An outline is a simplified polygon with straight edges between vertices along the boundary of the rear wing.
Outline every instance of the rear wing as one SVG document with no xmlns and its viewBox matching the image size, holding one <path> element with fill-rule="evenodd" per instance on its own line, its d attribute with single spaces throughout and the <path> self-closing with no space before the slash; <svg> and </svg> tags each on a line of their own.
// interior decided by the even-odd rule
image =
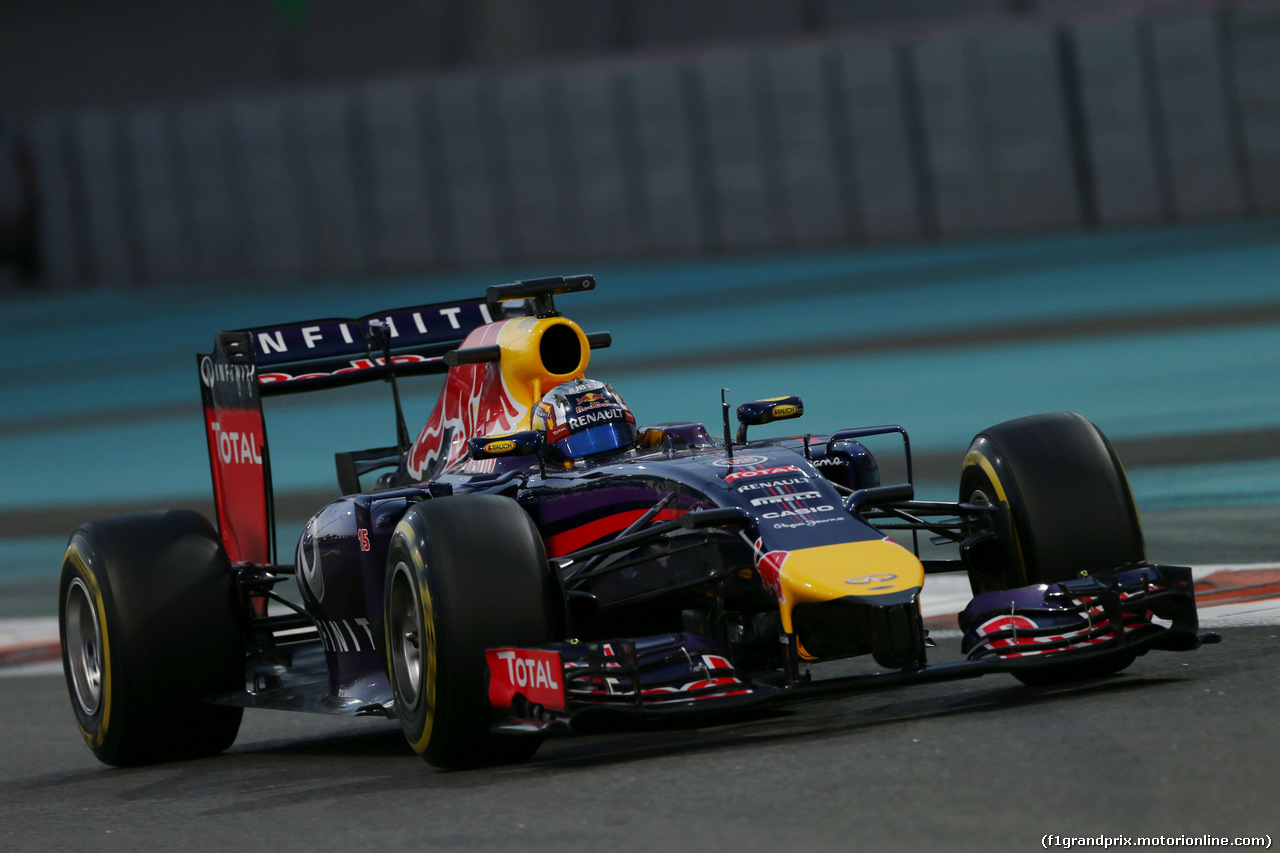
<svg viewBox="0 0 1280 853">
<path fill-rule="evenodd" d="M 458 347 L 474 328 L 493 322 L 493 313 L 502 313 L 481 298 L 378 312 L 358 318 L 331 318 L 218 333 L 212 353 L 197 355 L 213 486 L 220 536 L 232 562 L 275 563 L 274 506 L 267 439 L 261 397 L 317 390 L 417 374 L 446 373 L 443 354 Z M 526 313 L 523 305 L 513 313 Z M 397 410 L 403 436 L 403 419 Z"/>
<path fill-rule="evenodd" d="M 317 390 L 388 378 L 391 374 L 400 375 L 443 373 L 447 369 L 442 360 L 443 354 L 459 346 L 471 330 L 494 321 L 485 298 L 376 312 L 356 319 L 322 319 L 242 330 L 250 336 L 262 396 Z"/>
</svg>

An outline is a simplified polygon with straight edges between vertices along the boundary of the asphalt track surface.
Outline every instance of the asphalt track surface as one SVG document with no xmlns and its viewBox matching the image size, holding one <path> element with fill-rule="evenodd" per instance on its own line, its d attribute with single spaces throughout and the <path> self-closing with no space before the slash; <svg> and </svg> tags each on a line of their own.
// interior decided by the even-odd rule
<svg viewBox="0 0 1280 853">
<path fill-rule="evenodd" d="M 0 848 L 13 851 L 60 849 L 285 850 L 326 849 L 646 851 L 659 850 L 1030 850 L 1045 836 L 1276 836 L 1280 733 L 1274 711 L 1280 701 L 1280 653 L 1276 626 L 1225 629 L 1225 642 L 1187 654 L 1151 653 L 1120 677 L 1068 687 L 1029 689 L 1002 675 L 811 704 L 774 715 L 697 728 L 554 738 L 526 765 L 490 770 L 441 773 L 409 752 L 395 723 L 272 712 L 249 713 L 234 749 L 214 759 L 127 770 L 99 766 L 74 734 L 64 686 L 59 676 L 5 679 L 0 694 L 0 716 L 7 741 L 0 763 Z"/>
<path fill-rule="evenodd" d="M 249 711 L 235 747 L 215 759 L 125 770 L 100 766 L 78 738 L 61 675 L 6 672 L 0 679 L 0 849 L 175 849 L 708 850 L 1022 850 L 1040 847 L 1042 837 L 1280 835 L 1279 625 L 1222 626 L 1223 642 L 1187 654 L 1151 653 L 1118 677 L 1068 687 L 1029 689 L 1004 675 L 848 697 L 706 727 L 554 738 L 525 766 L 453 773 L 435 771 L 409 752 L 394 722 Z M 1066 240 L 1044 247 L 957 247 L 921 253 L 921 263 L 868 256 L 860 273 L 815 261 L 798 279 L 817 306 L 837 302 L 851 288 L 879 312 L 869 334 L 851 335 L 819 316 L 825 337 L 806 349 L 767 322 L 783 274 L 759 260 L 705 268 L 700 275 L 733 281 L 733 304 L 712 286 L 700 295 L 676 292 L 697 270 L 659 270 L 654 287 L 574 318 L 632 341 L 673 297 L 704 335 L 674 321 L 662 333 L 681 338 L 678 363 L 708 388 L 787 378 L 813 408 L 832 378 L 803 368 L 833 346 L 831 364 L 886 375 L 948 380 L 848 395 L 866 410 L 859 422 L 897 420 L 919 427 L 922 474 L 949 482 L 968 434 L 1001 418 L 1057 407 L 1087 411 L 1113 437 L 1134 479 L 1152 559 L 1179 564 L 1275 562 L 1280 555 L 1278 288 L 1264 283 L 1280 266 L 1280 229 L 1264 225 L 1237 232 L 1212 229 L 1163 238 Z M 175 439 L 168 475 L 104 493 L 102 479 L 136 467 L 136 443 L 167 464 L 160 424 L 195 419 L 189 345 L 156 325 L 143 335 L 123 323 L 94 341 L 113 357 L 84 364 L 85 376 L 67 378 L 69 350 L 50 347 L 25 368 L 0 375 L 0 442 L 9 484 L 0 496 L 0 616 L 51 614 L 49 569 L 6 570 L 65 541 L 70 517 L 161 498 L 193 503 L 203 458 Z M 712 396 L 644 374 L 664 365 L 621 344 L 605 359 L 636 409 Z M 725 327 L 757 330 L 769 368 L 722 358 Z M 72 307 L 19 306 L 25 322 L 101 311 L 91 296 Z M 201 324 L 229 328 L 259 321 L 229 307 Z M 320 487 L 302 478 L 290 488 L 300 508 L 314 504 Z M 122 375 L 138 389 L 131 405 L 110 405 Z M 998 368 L 1000 398 L 988 383 L 971 406 L 973 382 Z M 74 477 L 50 466 L 49 449 L 65 446 Z M 956 658 L 957 638 L 941 636 L 934 662 Z M 108 449 L 83 442 L 96 432 L 123 437 Z M 1089 371 L 1118 361 L 1124 369 L 1095 382 Z M 37 387 L 49 391 L 18 415 L 11 402 L 35 397 Z M 390 294 L 365 308 L 415 301 Z M 928 410 L 955 415 L 946 424 L 923 419 Z M 174 377 L 154 365 L 182 358 Z M 911 298 L 901 316 L 883 308 Z"/>
</svg>

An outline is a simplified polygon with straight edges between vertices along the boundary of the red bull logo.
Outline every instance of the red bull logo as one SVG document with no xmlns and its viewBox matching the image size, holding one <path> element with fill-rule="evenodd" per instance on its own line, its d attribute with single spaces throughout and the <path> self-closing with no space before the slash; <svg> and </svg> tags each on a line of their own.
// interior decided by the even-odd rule
<svg viewBox="0 0 1280 853">
<path fill-rule="evenodd" d="M 603 394 L 595 392 L 586 392 L 577 398 L 575 402 L 575 413 L 581 413 L 608 406 L 616 405 L 615 401 Z"/>
</svg>

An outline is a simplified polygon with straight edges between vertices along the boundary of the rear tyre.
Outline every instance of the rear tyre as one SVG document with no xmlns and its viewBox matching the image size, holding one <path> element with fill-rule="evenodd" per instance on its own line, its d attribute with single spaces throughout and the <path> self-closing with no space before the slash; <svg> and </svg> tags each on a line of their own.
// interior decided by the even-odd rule
<svg viewBox="0 0 1280 853">
<path fill-rule="evenodd" d="M 490 495 L 462 495 L 422 502 L 410 508 L 394 531 L 389 549 L 385 596 L 386 649 L 397 714 L 408 743 L 429 763 L 440 768 L 456 768 L 521 761 L 531 757 L 541 744 L 542 735 L 498 735 L 489 730 L 497 715 L 488 700 L 485 649 L 493 647 L 539 645 L 555 639 L 555 606 L 560 593 L 548 563 L 540 535 L 529 516 L 512 499 Z"/>
<path fill-rule="evenodd" d="M 1098 428 L 1079 414 L 1055 413 L 1027 417 L 992 426 L 975 437 L 965 458 L 960 481 L 960 501 L 998 504 L 1008 508 L 1009 527 L 994 540 L 974 548 L 967 556 L 970 581 L 975 594 L 1038 584 L 1049 584 L 1144 561 L 1145 547 L 1140 521 L 1125 472 L 1113 448 Z M 1120 671 L 1133 661 L 1133 655 L 1123 655 L 1106 661 L 1075 663 L 1016 674 L 1026 684 L 1046 684 L 1101 676 Z"/>
<path fill-rule="evenodd" d="M 160 511 L 113 517 L 85 524 L 72 535 L 62 565 L 59 596 L 59 621 L 63 662 L 72 708 L 85 741 L 98 759 L 109 765 L 125 766 L 205 756 L 222 752 L 236 740 L 243 709 L 205 704 L 204 699 L 242 686 L 245 644 L 237 616 L 233 579 L 228 557 L 210 523 L 196 512 Z"/>
</svg>

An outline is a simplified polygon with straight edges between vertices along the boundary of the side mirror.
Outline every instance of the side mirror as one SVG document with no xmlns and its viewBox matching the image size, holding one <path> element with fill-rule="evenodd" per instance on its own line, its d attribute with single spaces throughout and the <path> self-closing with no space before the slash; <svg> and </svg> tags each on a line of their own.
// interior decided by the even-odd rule
<svg viewBox="0 0 1280 853">
<path fill-rule="evenodd" d="M 742 403 L 737 407 L 737 418 L 740 424 L 737 436 L 737 443 L 745 443 L 748 426 L 767 424 L 776 421 L 798 418 L 802 416 L 804 411 L 800 397 L 794 395 L 782 397 L 771 398 Z"/>
<path fill-rule="evenodd" d="M 468 440 L 469 457 L 473 459 L 502 458 L 537 455 L 543 444 L 543 432 L 530 430 L 510 433 L 475 437 Z"/>
</svg>

